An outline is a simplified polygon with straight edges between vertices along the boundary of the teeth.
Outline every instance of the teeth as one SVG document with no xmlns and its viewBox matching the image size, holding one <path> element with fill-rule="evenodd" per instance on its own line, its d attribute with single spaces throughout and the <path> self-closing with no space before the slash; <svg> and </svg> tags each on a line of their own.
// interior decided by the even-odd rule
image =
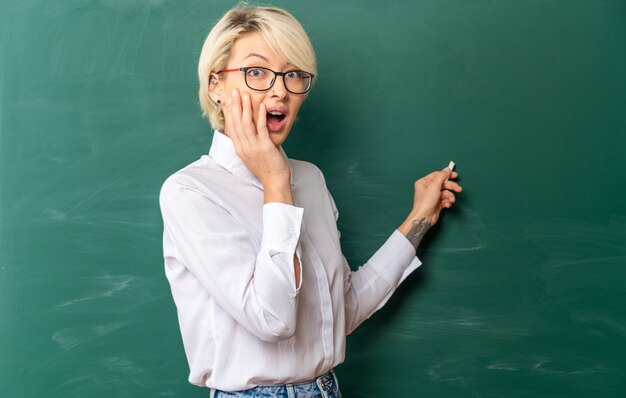
<svg viewBox="0 0 626 398">
<path fill-rule="evenodd" d="M 279 116 L 283 115 L 283 113 L 275 111 L 270 111 L 272 112 L 268 112 L 272 115 L 276 115 Z"/>
</svg>

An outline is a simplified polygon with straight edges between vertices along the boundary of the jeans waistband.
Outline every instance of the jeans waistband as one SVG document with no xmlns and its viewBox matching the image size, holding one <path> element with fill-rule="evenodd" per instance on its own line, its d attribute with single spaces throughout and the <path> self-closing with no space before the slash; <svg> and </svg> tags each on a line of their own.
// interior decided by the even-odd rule
<svg viewBox="0 0 626 398">
<path fill-rule="evenodd" d="M 279 385 L 261 385 L 248 390 L 229 392 L 211 389 L 210 398 L 224 398 L 229 397 L 233 398 L 246 397 L 272 397 L 289 398 L 308 397 L 321 394 L 323 398 L 342 398 L 335 373 L 332 370 L 327 373 L 313 380 L 308 382 Z"/>
</svg>

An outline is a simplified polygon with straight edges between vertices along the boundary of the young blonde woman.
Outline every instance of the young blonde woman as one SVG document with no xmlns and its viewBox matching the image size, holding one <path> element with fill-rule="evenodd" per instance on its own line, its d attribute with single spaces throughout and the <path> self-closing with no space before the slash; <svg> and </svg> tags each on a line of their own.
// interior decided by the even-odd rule
<svg viewBox="0 0 626 398">
<path fill-rule="evenodd" d="M 446 168 L 415 181 L 414 205 L 408 216 L 364 265 L 352 272 L 342 254 L 337 226 L 337 209 L 320 170 L 311 163 L 288 158 L 280 145 L 286 140 L 300 108 L 317 75 L 315 54 L 305 31 L 293 16 L 279 8 L 240 6 L 223 15 L 205 40 L 199 62 L 200 104 L 215 130 L 209 153 L 166 179 L 159 197 L 164 224 L 164 253 L 166 274 L 175 301 L 192 384 L 209 387 L 213 397 L 341 397 L 333 368 L 344 361 L 346 336 L 384 304 L 399 285 L 420 264 L 415 251 L 426 231 L 437 222 L 441 209 L 451 207 L 461 187 L 452 181 L 458 174 Z"/>
</svg>

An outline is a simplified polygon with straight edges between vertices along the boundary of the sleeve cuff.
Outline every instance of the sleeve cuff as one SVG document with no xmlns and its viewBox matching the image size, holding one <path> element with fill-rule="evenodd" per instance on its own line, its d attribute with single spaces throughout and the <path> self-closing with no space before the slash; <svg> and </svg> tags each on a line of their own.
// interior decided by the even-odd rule
<svg viewBox="0 0 626 398">
<path fill-rule="evenodd" d="M 405 236 L 396 229 L 382 247 L 375 255 L 376 257 L 380 252 L 382 256 L 392 255 L 395 251 L 397 257 L 390 261 L 385 267 L 381 269 L 380 265 L 386 265 L 378 260 L 374 263 L 377 270 L 393 287 L 390 291 L 373 312 L 378 311 L 387 302 L 394 292 L 397 287 L 416 269 L 422 264 L 418 257 L 415 254 L 415 249 Z"/>
<path fill-rule="evenodd" d="M 261 250 L 269 252 L 271 256 L 277 252 L 294 254 L 299 239 L 304 209 L 302 208 L 278 202 L 271 202 L 263 205 L 263 232 L 261 246 Z"/>
<path fill-rule="evenodd" d="M 299 271 L 300 279 L 300 283 L 296 288 L 296 294 L 298 294 L 301 286 L 302 286 L 303 282 L 303 274 L 302 261 L 301 250 L 301 246 L 300 241 L 297 245 L 295 254 L 297 257 L 299 261 L 299 265 L 300 273 Z"/>
<path fill-rule="evenodd" d="M 383 278 L 393 286 L 396 287 L 412 272 L 422 264 L 416 256 L 414 248 L 405 236 L 396 229 L 387 240 L 371 258 L 369 262 Z"/>
</svg>

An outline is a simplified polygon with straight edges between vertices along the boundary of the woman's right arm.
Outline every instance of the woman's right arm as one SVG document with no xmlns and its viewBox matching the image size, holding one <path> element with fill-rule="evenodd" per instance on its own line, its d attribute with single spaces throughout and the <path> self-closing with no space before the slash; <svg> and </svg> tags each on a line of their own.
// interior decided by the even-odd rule
<svg viewBox="0 0 626 398">
<path fill-rule="evenodd" d="M 263 208 L 263 233 L 259 250 L 255 249 L 248 230 L 225 209 L 209 197 L 175 178 L 170 178 L 164 183 L 160 196 L 161 211 L 163 216 L 165 232 L 174 244 L 179 259 L 223 309 L 250 332 L 265 341 L 275 342 L 288 338 L 295 332 L 298 293 L 299 287 L 295 282 L 294 261 L 304 209 L 278 202 L 264 203 Z"/>
<path fill-rule="evenodd" d="M 284 158 L 271 139 L 266 124 L 266 109 L 264 104 L 260 104 L 258 113 L 256 127 L 252 119 L 252 107 L 250 95 L 246 93 L 240 94 L 238 90 L 233 90 L 232 95 L 228 100 L 224 109 L 226 129 L 233 142 L 237 154 L 242 160 L 246 166 L 261 182 L 264 188 L 264 203 L 281 203 L 294 206 L 290 183 L 290 171 Z M 301 282 L 301 264 L 298 257 L 294 255 L 292 263 L 293 264 L 295 284 L 299 286 Z"/>
</svg>

